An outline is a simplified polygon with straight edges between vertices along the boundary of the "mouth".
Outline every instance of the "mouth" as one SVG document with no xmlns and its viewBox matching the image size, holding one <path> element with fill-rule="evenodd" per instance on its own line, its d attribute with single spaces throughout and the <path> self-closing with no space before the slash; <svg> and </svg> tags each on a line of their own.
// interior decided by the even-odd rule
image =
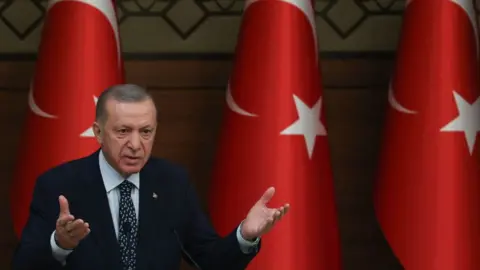
<svg viewBox="0 0 480 270">
<path fill-rule="evenodd" d="M 124 156 L 125 158 L 131 161 L 137 161 L 141 159 L 141 157 L 137 156 Z"/>
</svg>

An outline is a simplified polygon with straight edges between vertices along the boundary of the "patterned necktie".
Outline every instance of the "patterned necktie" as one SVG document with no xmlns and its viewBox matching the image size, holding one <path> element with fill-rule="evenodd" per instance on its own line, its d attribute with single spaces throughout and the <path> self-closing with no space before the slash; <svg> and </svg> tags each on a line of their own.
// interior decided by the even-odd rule
<svg viewBox="0 0 480 270">
<path fill-rule="evenodd" d="M 136 258 L 137 230 L 138 230 L 137 223 L 136 214 L 131 195 L 131 191 L 135 186 L 129 181 L 125 180 L 119 185 L 120 193 L 119 222 L 119 234 L 118 238 L 120 246 L 121 261 L 122 261 L 124 270 L 135 270 Z"/>
</svg>

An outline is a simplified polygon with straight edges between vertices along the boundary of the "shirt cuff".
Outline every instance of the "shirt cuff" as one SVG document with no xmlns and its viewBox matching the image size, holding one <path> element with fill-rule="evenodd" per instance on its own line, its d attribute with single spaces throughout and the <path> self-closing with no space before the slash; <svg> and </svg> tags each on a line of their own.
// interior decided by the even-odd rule
<svg viewBox="0 0 480 270">
<path fill-rule="evenodd" d="M 240 247 L 241 251 L 245 254 L 248 254 L 259 251 L 258 250 L 258 244 L 260 240 L 260 238 L 258 237 L 254 240 L 256 241 L 251 241 L 244 239 L 242 235 L 241 234 L 241 224 L 240 224 L 237 229 L 236 234 Z"/>
<path fill-rule="evenodd" d="M 55 239 L 54 234 L 55 236 L 55 230 L 51 235 L 50 239 L 50 243 L 52 248 L 52 254 L 54 258 L 58 261 L 62 263 L 62 265 L 65 265 L 67 256 L 74 250 L 67 250 L 62 248 L 57 245 Z"/>
</svg>

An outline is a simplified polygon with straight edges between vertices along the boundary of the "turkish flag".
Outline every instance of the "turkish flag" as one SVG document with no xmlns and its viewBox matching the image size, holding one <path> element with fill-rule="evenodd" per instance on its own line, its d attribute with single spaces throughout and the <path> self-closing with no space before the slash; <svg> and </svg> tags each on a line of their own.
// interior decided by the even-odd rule
<svg viewBox="0 0 480 270">
<path fill-rule="evenodd" d="M 90 128 L 95 118 L 96 97 L 106 88 L 123 82 L 123 73 L 117 21 L 112 0 L 83 1 L 79 0 L 50 0 L 44 23 L 42 36 L 33 78 L 30 88 L 28 101 L 29 107 L 23 137 L 20 142 L 20 149 L 17 166 L 11 189 L 11 212 L 15 232 L 19 237 L 28 217 L 32 193 L 37 177 L 47 170 L 61 163 L 88 155 L 99 147 Z"/>
<path fill-rule="evenodd" d="M 478 62 L 479 50 L 474 8 L 471 0 L 413 0 L 407 2 L 400 44 L 398 48 L 396 65 L 389 92 L 389 104 L 384 141 L 381 155 L 379 176 L 375 197 L 376 214 L 385 236 L 402 265 L 408 270 L 466 270 L 480 269 L 480 175 L 478 139 L 477 133 L 480 129 L 479 70 Z"/>
<path fill-rule="evenodd" d="M 250 209 L 271 185 L 277 189 L 272 200 L 266 205 L 273 208 L 290 202 L 291 208 L 287 215 L 267 234 L 262 237 L 262 250 L 250 265 L 249 269 L 273 270 L 292 269 L 302 269 L 331 270 L 340 269 L 340 252 L 334 191 L 327 139 L 327 131 L 324 113 L 324 106 L 318 58 L 313 7 L 309 0 L 282 1 L 276 0 L 247 1 L 238 39 L 234 65 L 227 91 L 223 126 L 212 180 L 209 205 L 212 222 L 220 234 L 226 235 L 239 225 Z"/>
</svg>

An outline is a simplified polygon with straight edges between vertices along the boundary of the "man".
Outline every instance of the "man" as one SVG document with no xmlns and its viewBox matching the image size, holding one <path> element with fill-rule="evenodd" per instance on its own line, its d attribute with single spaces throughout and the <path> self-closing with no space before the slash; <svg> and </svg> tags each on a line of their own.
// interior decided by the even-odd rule
<svg viewBox="0 0 480 270">
<path fill-rule="evenodd" d="M 29 218 L 13 259 L 13 269 L 44 269 L 107 270 L 112 269 L 139 270 L 148 269 L 177 270 L 182 256 L 199 269 L 226 270 L 244 269 L 259 251 L 261 236 L 272 228 L 273 224 L 287 212 L 289 204 L 278 208 L 267 208 L 266 203 L 273 197 L 274 189 L 270 187 L 251 209 L 245 219 L 224 238 L 218 236 L 202 212 L 194 188 L 189 184 L 185 170 L 162 159 L 150 157 L 157 128 L 157 111 L 152 97 L 141 87 L 127 84 L 114 86 L 104 91 L 97 101 L 96 118 L 93 129 L 101 148 L 90 156 L 62 164 L 46 172 L 38 178 L 34 191 Z"/>
</svg>

